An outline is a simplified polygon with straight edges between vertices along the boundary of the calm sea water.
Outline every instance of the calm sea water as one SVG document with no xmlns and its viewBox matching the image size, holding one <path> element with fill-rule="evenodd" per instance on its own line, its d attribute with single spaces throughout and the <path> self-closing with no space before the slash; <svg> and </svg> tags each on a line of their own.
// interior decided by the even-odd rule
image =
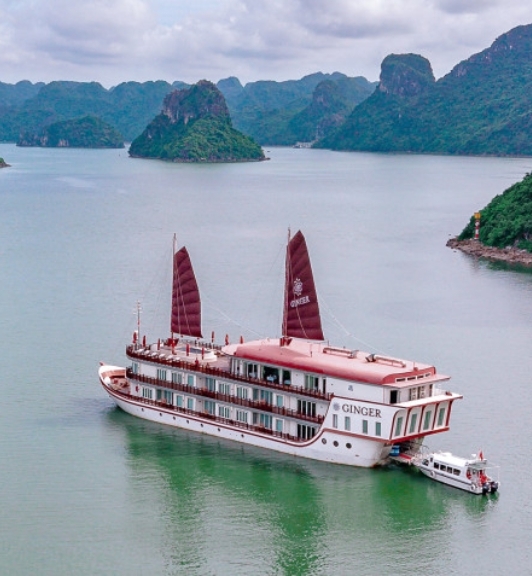
<svg viewBox="0 0 532 576">
<path fill-rule="evenodd" d="M 532 169 L 532 160 L 334 153 L 326 151 L 270 149 L 268 163 L 197 166 L 128 159 L 125 151 L 43 150 L 0 145 L 0 153 L 13 167 L 0 171 L 0 316 L 2 325 L 0 451 L 0 574 L 87 575 L 216 575 L 531 574 L 532 497 L 530 436 L 532 407 L 532 273 L 469 259 L 445 247 L 447 238 L 460 232 L 472 213 Z M 135 304 L 141 300 L 143 329 L 151 339 L 168 335 L 171 238 L 174 232 L 191 253 L 203 298 L 204 334 L 216 331 L 218 339 L 280 334 L 283 260 L 288 227 L 304 230 L 310 250 L 320 298 L 325 332 L 332 343 L 431 362 L 453 377 L 453 389 L 465 395 L 455 406 L 451 432 L 432 439 L 429 446 L 465 455 L 481 450 L 501 467 L 502 490 L 498 498 L 480 498 L 440 485 L 404 469 L 361 470 L 313 463 L 152 425 L 117 411 L 97 384 L 97 362 L 124 363 L 124 347 L 135 327 Z"/>
</svg>

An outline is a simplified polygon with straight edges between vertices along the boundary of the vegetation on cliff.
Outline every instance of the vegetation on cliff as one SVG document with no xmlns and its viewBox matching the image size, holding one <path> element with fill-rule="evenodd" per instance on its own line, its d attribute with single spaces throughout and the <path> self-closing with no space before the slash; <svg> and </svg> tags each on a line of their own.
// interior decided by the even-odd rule
<svg viewBox="0 0 532 576">
<path fill-rule="evenodd" d="M 123 136 L 111 125 L 93 116 L 86 116 L 82 118 L 54 123 L 44 128 L 37 134 L 23 134 L 17 144 L 19 146 L 64 147 L 97 148 L 124 148 Z"/>
<path fill-rule="evenodd" d="M 532 49 L 532 25 L 518 27 L 501 36 L 487 49 L 458 64 L 449 74 L 435 82 L 428 60 L 413 54 L 388 56 L 382 63 L 379 87 L 369 98 L 355 108 L 343 126 L 319 143 L 320 147 L 348 150 L 387 151 L 458 154 L 495 155 L 532 155 L 532 118 L 530 114 L 530 93 L 532 89 L 532 67 L 529 62 Z"/>
<path fill-rule="evenodd" d="M 3 168 L 11 166 L 5 162 L 4 159 L 0 157 L 0 168 Z"/>
<path fill-rule="evenodd" d="M 210 82 L 203 80 L 188 89 L 176 90 L 165 98 L 162 112 L 150 123 L 142 134 L 132 142 L 129 152 L 132 157 L 154 158 L 186 162 L 222 162 L 260 160 L 265 159 L 261 147 L 248 137 L 233 128 L 229 112 L 222 93 Z"/>
<path fill-rule="evenodd" d="M 480 241 L 483 245 L 499 248 L 513 247 L 532 252 L 532 174 L 528 174 L 522 181 L 515 184 L 501 194 L 496 196 L 481 212 L 479 236 Z M 458 238 L 459 241 L 473 238 L 475 229 L 475 219 L 473 215 L 470 221 Z"/>
</svg>

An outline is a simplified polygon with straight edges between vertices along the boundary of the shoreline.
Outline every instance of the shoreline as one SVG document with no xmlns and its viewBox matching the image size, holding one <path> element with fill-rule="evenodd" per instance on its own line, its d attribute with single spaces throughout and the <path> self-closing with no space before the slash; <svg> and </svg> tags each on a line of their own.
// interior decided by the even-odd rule
<svg viewBox="0 0 532 576">
<path fill-rule="evenodd" d="M 511 264 L 517 264 L 527 266 L 532 266 L 532 253 L 512 247 L 502 249 L 483 245 L 478 240 L 470 239 L 461 241 L 456 238 L 452 238 L 447 241 L 446 246 L 462 251 L 464 253 L 477 258 L 483 258 L 491 261 L 504 262 Z"/>
</svg>

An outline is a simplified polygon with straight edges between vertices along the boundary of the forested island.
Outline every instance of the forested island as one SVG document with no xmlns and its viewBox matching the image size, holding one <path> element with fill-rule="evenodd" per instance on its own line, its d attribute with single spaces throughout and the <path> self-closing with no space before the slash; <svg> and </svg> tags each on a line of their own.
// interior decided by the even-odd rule
<svg viewBox="0 0 532 576">
<path fill-rule="evenodd" d="M 0 158 L 0 168 L 3 168 L 11 166 L 5 162 L 3 158 Z"/>
<path fill-rule="evenodd" d="M 447 245 L 472 255 L 490 259 L 532 265 L 532 174 L 527 174 L 523 180 L 513 185 L 501 194 L 497 196 L 484 208 L 480 212 L 479 240 L 474 240 L 476 219 L 473 215 L 469 222 L 459 236 L 448 241 Z"/>
<path fill-rule="evenodd" d="M 188 89 L 177 90 L 166 96 L 161 113 L 152 121 L 141 135 L 132 142 L 129 153 L 132 157 L 152 158 L 182 162 L 235 162 L 265 160 L 262 148 L 251 139 L 233 128 L 228 108 L 222 94 L 213 83 L 203 80 Z"/>
<path fill-rule="evenodd" d="M 114 127 L 98 118 L 89 115 L 82 118 L 54 123 L 41 129 L 38 134 L 23 134 L 16 145 L 20 146 L 59 147 L 98 148 L 124 148 L 123 137 Z"/>
</svg>

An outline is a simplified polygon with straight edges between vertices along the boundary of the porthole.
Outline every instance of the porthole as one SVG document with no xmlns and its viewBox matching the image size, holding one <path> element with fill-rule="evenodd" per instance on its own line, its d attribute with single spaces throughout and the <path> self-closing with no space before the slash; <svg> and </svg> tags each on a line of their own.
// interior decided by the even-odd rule
<svg viewBox="0 0 532 576">
<path fill-rule="evenodd" d="M 333 444 L 335 447 L 338 447 L 338 441 L 334 441 Z"/>
<path fill-rule="evenodd" d="M 176 420 L 176 418 L 177 417 L 173 416 L 173 419 Z"/>
<path fill-rule="evenodd" d="M 189 420 L 186 420 L 186 423 L 189 424 Z"/>
<path fill-rule="evenodd" d="M 346 448 L 351 449 L 352 447 L 351 443 L 346 443 Z"/>
<path fill-rule="evenodd" d="M 217 428 L 217 431 L 220 432 L 220 428 Z"/>
<path fill-rule="evenodd" d="M 203 424 L 203 423 L 201 423 L 201 427 L 205 426 Z"/>
<path fill-rule="evenodd" d="M 162 413 L 160 413 L 159 414 L 162 418 Z"/>
<path fill-rule="evenodd" d="M 322 440 L 323 445 L 324 444 L 328 443 L 327 442 L 327 441 L 324 437 Z"/>
<path fill-rule="evenodd" d="M 244 434 L 241 434 L 241 437 L 244 438 Z"/>
</svg>

